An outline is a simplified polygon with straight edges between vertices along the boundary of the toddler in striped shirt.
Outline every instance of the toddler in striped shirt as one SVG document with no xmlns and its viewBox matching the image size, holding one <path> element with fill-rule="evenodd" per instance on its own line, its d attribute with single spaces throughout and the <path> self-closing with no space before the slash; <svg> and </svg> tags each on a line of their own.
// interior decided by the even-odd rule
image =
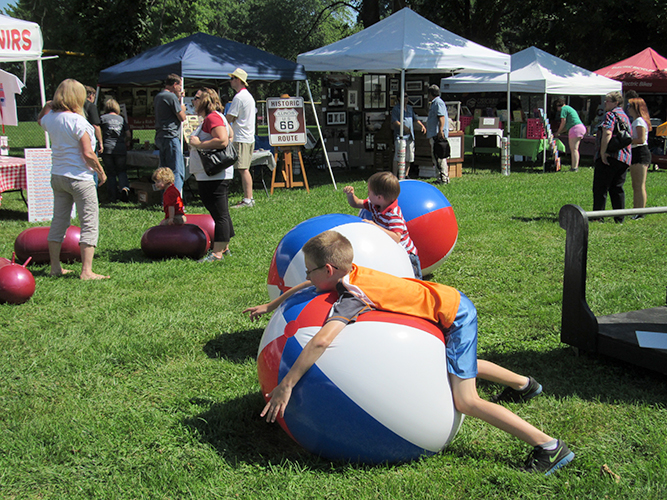
<svg viewBox="0 0 667 500">
<path fill-rule="evenodd" d="M 417 249 L 409 235 L 408 229 L 397 201 L 400 191 L 400 184 L 398 178 L 392 173 L 388 171 L 374 173 L 368 180 L 368 198 L 363 200 L 357 197 L 352 186 L 346 186 L 343 190 L 351 207 L 366 210 L 371 214 L 373 220 L 368 220 L 385 231 L 392 239 L 404 247 L 411 261 L 416 279 L 422 279 L 421 267 Z"/>
</svg>

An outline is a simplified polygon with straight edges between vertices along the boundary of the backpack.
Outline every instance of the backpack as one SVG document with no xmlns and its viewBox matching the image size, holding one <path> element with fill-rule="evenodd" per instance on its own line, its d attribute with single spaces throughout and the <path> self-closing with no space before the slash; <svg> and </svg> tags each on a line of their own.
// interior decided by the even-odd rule
<svg viewBox="0 0 667 500">
<path fill-rule="evenodd" d="M 627 148 L 632 142 L 632 135 L 629 126 L 621 119 L 617 113 L 614 113 L 616 117 L 615 126 L 607 147 L 607 152 L 612 154 L 616 153 L 622 149 Z"/>
</svg>

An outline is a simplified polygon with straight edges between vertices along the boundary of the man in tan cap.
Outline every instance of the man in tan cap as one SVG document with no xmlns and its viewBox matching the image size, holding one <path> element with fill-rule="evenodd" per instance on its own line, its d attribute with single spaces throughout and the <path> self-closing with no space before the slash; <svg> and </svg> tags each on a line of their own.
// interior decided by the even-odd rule
<svg viewBox="0 0 667 500">
<path fill-rule="evenodd" d="M 249 169 L 254 149 L 255 137 L 255 122 L 256 108 L 255 101 L 247 88 L 247 72 L 240 68 L 236 68 L 233 73 L 229 73 L 231 86 L 236 93 L 225 116 L 232 126 L 234 134 L 234 144 L 238 152 L 238 159 L 234 166 L 240 175 L 244 194 L 244 199 L 232 208 L 253 207 L 254 203 L 252 190 L 253 186 L 253 180 Z"/>
</svg>

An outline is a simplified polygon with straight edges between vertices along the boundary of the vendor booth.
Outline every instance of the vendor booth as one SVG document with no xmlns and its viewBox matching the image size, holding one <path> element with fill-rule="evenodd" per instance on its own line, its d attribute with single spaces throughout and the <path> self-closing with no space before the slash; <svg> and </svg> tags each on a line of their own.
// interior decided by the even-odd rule
<svg viewBox="0 0 667 500">
<path fill-rule="evenodd" d="M 621 86 L 618 82 L 589 71 L 561 59 L 535 47 L 530 47 L 511 56 L 510 93 L 538 94 L 543 96 L 544 110 L 548 110 L 548 95 L 569 96 L 599 96 L 614 91 L 621 91 Z M 464 93 L 503 92 L 506 80 L 504 75 L 482 74 L 465 74 L 441 79 L 441 89 L 443 93 L 459 94 Z M 527 156 L 534 161 L 537 153 L 546 151 L 546 144 L 536 144 L 540 141 L 545 142 L 545 138 L 528 133 L 530 137 L 522 135 L 520 127 L 509 129 L 514 130 L 510 144 L 511 155 Z M 515 118 L 512 114 L 510 119 L 524 120 L 520 113 Z M 559 151 L 565 151 L 564 144 L 559 144 Z M 541 123 L 540 129 L 544 128 Z"/>
<path fill-rule="evenodd" d="M 389 112 L 399 102 L 403 121 L 403 94 L 408 93 L 408 101 L 421 121 L 425 121 L 428 110 L 427 90 L 430 83 L 439 82 L 439 76 L 446 73 L 477 72 L 504 73 L 507 90 L 510 67 L 509 55 L 494 51 L 474 43 L 444 29 L 420 16 L 407 7 L 364 30 L 332 44 L 299 55 L 297 60 L 307 71 L 330 72 L 323 82 L 322 111 L 325 123 L 325 140 L 334 154 L 346 155 L 352 165 L 364 166 L 372 163 L 377 168 L 391 166 L 392 133 L 389 124 Z M 462 134 L 450 134 L 452 151 L 458 151 L 461 157 L 450 159 L 453 166 L 462 162 L 463 152 Z M 417 161 L 423 156 L 430 165 L 430 153 L 419 146 L 425 136 L 415 133 Z M 353 71 L 363 72 L 362 77 L 334 74 Z"/>
<path fill-rule="evenodd" d="M 180 75 L 183 80 L 183 87 L 189 87 L 185 94 L 196 92 L 196 87 L 216 81 L 229 79 L 229 74 L 239 67 L 247 71 L 249 81 L 302 81 L 307 79 L 303 66 L 248 45 L 202 33 L 198 33 L 148 50 L 130 59 L 100 71 L 98 88 L 113 87 L 117 89 L 118 102 L 126 108 L 131 129 L 152 129 L 154 124 L 153 98 L 161 90 L 165 77 L 171 73 Z M 141 161 L 142 152 L 134 152 L 131 161 Z M 154 162 L 154 159 L 146 158 L 146 162 Z"/>
<path fill-rule="evenodd" d="M 667 96 L 659 94 L 667 94 L 667 59 L 659 54 L 651 48 L 646 49 L 628 58 L 596 71 L 596 73 L 612 78 L 622 83 L 624 91 L 635 90 L 646 102 L 650 113 L 653 130 L 649 135 L 649 146 L 652 152 L 652 162 L 656 167 L 667 168 L 667 133 L 662 126 L 659 131 L 657 127 L 667 121 Z"/>
<path fill-rule="evenodd" d="M 40 87 L 40 94 L 42 107 L 46 102 L 42 63 L 43 40 L 40 26 L 36 23 L 17 19 L 4 15 L 0 15 L 0 62 L 9 63 L 24 62 L 24 75 L 22 81 L 26 80 L 25 74 L 27 62 L 33 61 L 37 62 Z M 26 169 L 26 160 L 21 157 L 14 157 L 0 156 L 0 199 L 3 191 L 28 189 L 30 185 Z M 17 125 L 15 99 L 14 94 L 19 93 L 23 84 L 16 76 L 0 70 L 0 88 L 2 92 L 1 115 L 2 131 L 5 125 Z M 7 144 L 1 144 L 0 148 L 5 152 Z M 45 140 L 48 148 L 48 135 L 45 134 Z M 27 192 L 30 200 L 32 192 Z M 35 198 L 35 189 L 32 194 Z"/>
<path fill-rule="evenodd" d="M 624 90 L 634 90 L 640 93 L 667 93 L 667 59 L 659 54 L 651 48 L 648 48 L 631 57 L 595 71 L 597 74 L 622 82 Z"/>
</svg>

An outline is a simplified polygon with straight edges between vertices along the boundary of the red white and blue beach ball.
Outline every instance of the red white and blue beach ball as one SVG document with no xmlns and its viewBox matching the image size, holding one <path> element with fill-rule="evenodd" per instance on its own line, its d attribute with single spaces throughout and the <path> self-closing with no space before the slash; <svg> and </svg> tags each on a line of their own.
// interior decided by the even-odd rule
<svg viewBox="0 0 667 500">
<path fill-rule="evenodd" d="M 444 449 L 455 436 L 462 421 L 462 415 L 455 410 L 447 371 L 445 345 L 442 333 L 434 324 L 414 317 L 378 311 L 362 314 L 358 321 L 345 327 L 324 353 L 295 386 L 284 416 L 277 421 L 293 439 L 308 451 L 328 459 L 368 463 L 401 462 L 435 454 Z M 318 332 L 337 296 L 335 292 L 319 294 L 311 287 L 290 297 L 275 311 L 262 337 L 257 360 L 260 385 L 265 398 L 287 373 L 308 341 Z"/>
<path fill-rule="evenodd" d="M 290 288 L 306 281 L 304 256 L 302 250 L 303 245 L 311 238 L 327 230 L 335 230 L 347 238 L 351 242 L 354 252 L 354 264 L 370 268 L 400 277 L 415 278 L 407 252 L 382 230 L 374 225 L 365 222 L 359 217 L 346 214 L 327 214 L 309 219 L 297 225 L 284 236 L 275 250 L 269 270 L 267 285 L 270 298 L 274 299 Z"/>
<path fill-rule="evenodd" d="M 417 248 L 423 274 L 430 274 L 441 265 L 454 248 L 458 237 L 458 226 L 453 208 L 448 200 L 442 192 L 434 186 L 428 183 L 416 180 L 402 180 L 400 184 L 401 190 L 398 200 L 411 238 Z"/>
</svg>

